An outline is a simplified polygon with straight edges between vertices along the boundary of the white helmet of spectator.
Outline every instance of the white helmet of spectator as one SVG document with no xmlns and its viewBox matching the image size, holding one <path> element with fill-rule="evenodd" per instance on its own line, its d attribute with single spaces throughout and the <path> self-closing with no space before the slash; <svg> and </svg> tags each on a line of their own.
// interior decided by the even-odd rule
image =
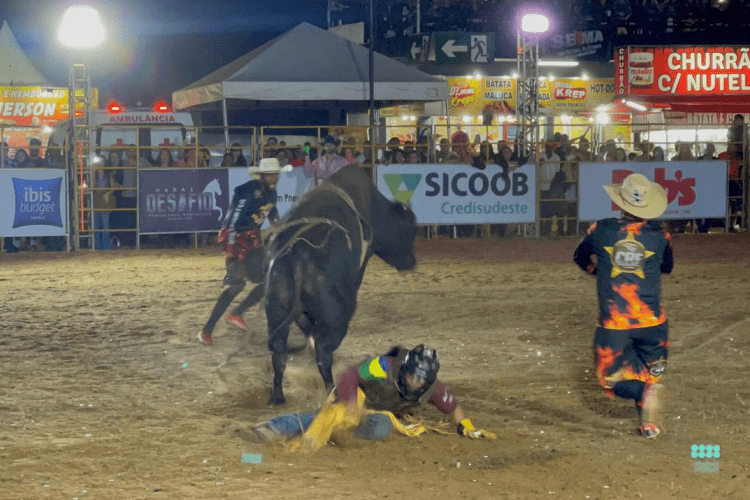
<svg viewBox="0 0 750 500">
<path fill-rule="evenodd" d="M 260 161 L 258 166 L 251 166 L 247 168 L 248 174 L 251 178 L 257 180 L 261 178 L 261 174 L 277 174 L 283 171 L 291 171 L 292 169 L 291 165 L 288 165 L 282 168 L 276 158 L 262 158 Z"/>
</svg>

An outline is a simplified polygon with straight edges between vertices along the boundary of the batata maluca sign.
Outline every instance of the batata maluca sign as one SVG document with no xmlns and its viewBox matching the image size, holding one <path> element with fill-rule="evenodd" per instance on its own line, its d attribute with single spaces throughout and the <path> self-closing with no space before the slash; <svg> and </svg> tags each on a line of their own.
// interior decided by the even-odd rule
<svg viewBox="0 0 750 500">
<path fill-rule="evenodd" d="M 673 46 L 671 47 L 620 47 L 615 50 L 615 78 L 616 92 L 618 96 L 706 96 L 746 95 L 750 94 L 750 48 L 743 46 Z"/>
</svg>

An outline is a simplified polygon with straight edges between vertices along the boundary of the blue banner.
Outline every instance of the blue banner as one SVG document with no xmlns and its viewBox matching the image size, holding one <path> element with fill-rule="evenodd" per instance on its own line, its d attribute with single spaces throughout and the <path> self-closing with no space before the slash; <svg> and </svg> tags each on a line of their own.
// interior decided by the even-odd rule
<svg viewBox="0 0 750 500">
<path fill-rule="evenodd" d="M 0 236 L 65 236 L 68 218 L 67 213 L 67 186 L 65 172 L 59 169 L 31 168 L 33 169 L 0 169 Z"/>
<path fill-rule="evenodd" d="M 232 194 L 229 189 L 227 169 L 150 169 L 139 171 L 139 224 L 141 234 L 218 231 L 226 214 Z"/>
</svg>

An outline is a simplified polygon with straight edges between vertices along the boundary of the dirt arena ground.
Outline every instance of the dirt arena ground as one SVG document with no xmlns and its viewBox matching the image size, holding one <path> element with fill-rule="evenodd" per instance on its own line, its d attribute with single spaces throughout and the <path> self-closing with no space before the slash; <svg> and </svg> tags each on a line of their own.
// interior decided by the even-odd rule
<svg viewBox="0 0 750 500">
<path fill-rule="evenodd" d="M 654 442 L 637 436 L 635 410 L 628 402 L 608 400 L 596 386 L 590 346 L 596 313 L 594 280 L 580 273 L 571 259 L 577 239 L 420 240 L 418 271 L 401 275 L 374 258 L 367 271 L 349 334 L 336 354 L 335 375 L 367 354 L 380 354 L 394 344 L 435 346 L 441 356 L 441 375 L 477 426 L 496 432 L 496 442 L 432 433 L 415 439 L 394 435 L 379 444 L 343 439 L 313 454 L 291 454 L 279 443 L 256 444 L 251 437 L 250 426 L 280 413 L 317 408 L 326 395 L 309 352 L 290 359 L 285 386 L 288 403 L 283 409 L 266 407 L 271 377 L 263 311 L 256 307 L 245 315 L 253 330 L 247 339 L 221 322 L 212 347 L 201 346 L 195 338 L 222 287 L 223 259 L 216 249 L 0 255 L 0 499 L 13 499 L 397 499 L 750 499 L 750 387 L 747 382 L 750 342 L 750 238 L 746 235 L 675 236 L 676 271 L 663 281 L 672 338 L 669 369 L 663 379 L 670 396 L 664 433 Z M 691 445 L 721 445 L 717 473 L 696 472 Z M 242 464 L 242 452 L 263 454 L 260 465 Z M 420 415 L 436 424 L 442 417 L 430 408 Z M 226 365 L 218 366 L 240 349 Z"/>
</svg>

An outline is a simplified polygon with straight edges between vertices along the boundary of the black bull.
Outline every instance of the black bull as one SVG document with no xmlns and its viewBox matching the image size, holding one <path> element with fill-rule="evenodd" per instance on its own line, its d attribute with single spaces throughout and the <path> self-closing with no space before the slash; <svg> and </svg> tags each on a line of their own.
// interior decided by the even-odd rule
<svg viewBox="0 0 750 500">
<path fill-rule="evenodd" d="M 416 218 L 412 211 L 400 203 L 390 201 L 380 194 L 366 173 L 356 166 L 347 166 L 334 173 L 320 185 L 305 195 L 293 209 L 278 223 L 266 250 L 265 269 L 265 305 L 269 335 L 268 346 L 272 354 L 274 382 L 269 401 L 270 405 L 285 404 L 282 383 L 288 352 L 287 342 L 291 323 L 295 322 L 306 337 L 314 340 L 317 367 L 329 392 L 333 388 L 332 357 L 346 335 L 349 323 L 356 309 L 356 298 L 369 258 L 374 254 L 399 271 L 412 269 L 416 266 L 415 247 Z"/>
</svg>

